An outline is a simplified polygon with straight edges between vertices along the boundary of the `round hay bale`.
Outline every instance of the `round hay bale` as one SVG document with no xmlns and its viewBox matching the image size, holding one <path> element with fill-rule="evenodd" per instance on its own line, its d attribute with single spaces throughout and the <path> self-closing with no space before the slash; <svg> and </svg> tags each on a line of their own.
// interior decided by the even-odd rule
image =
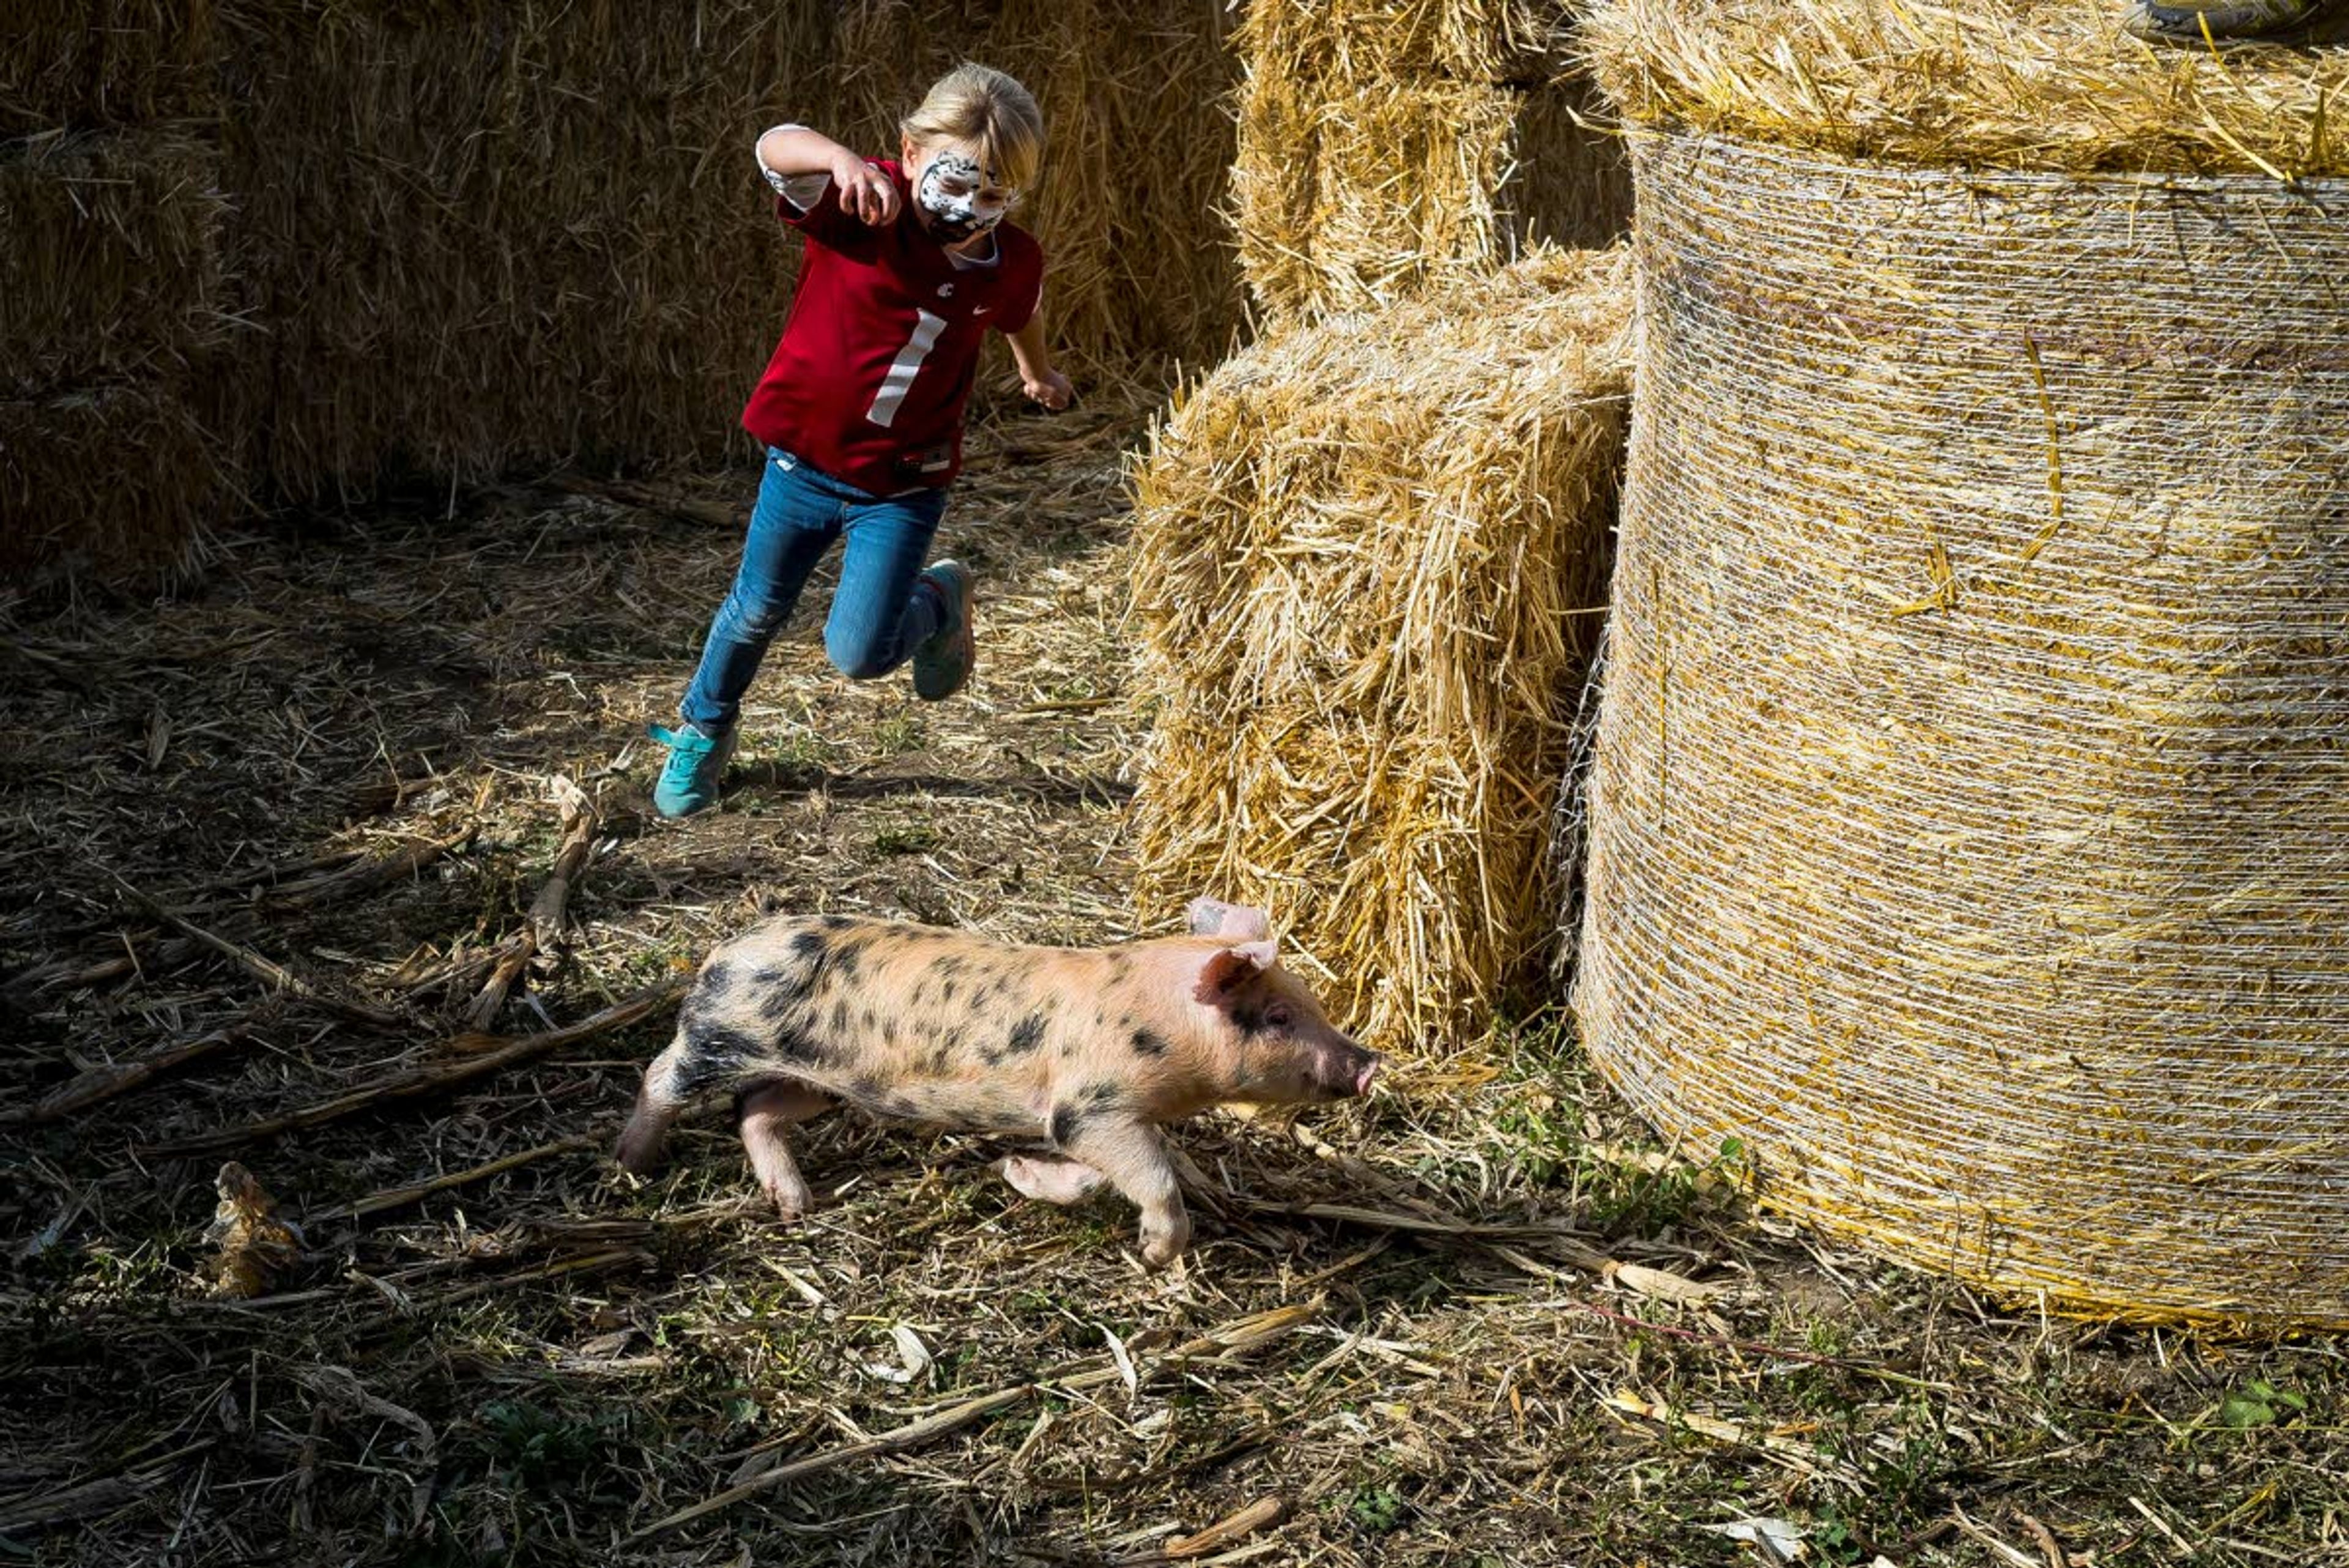
<svg viewBox="0 0 2349 1568">
<path fill-rule="evenodd" d="M 2263 47 L 2227 52 L 2148 43 L 2124 33 L 2122 5 L 2070 0 L 1608 0 L 1581 24 L 1595 78 L 1629 119 L 1885 162 L 2075 171 L 2261 172 L 2277 178 L 2349 173 L 2349 139 L 2340 123 L 2349 77 L 2349 49 Z M 2333 17 L 2322 31 L 2349 43 L 2349 17 Z"/>
<path fill-rule="evenodd" d="M 2063 170 L 1919 167 L 1755 141 L 1754 116 L 1733 137 L 1672 123 L 1634 134 L 1643 345 L 1591 790 L 1587 898 L 1575 1002 L 1593 1058 L 1660 1128 L 1705 1155 L 1738 1139 L 1769 1201 L 1906 1260 L 2096 1314 L 2261 1325 L 2349 1324 L 2349 181 L 2233 172 L 2118 175 L 2066 153 Z M 2280 151 L 2239 116 L 2211 116 L 2248 150 Z M 2335 70 L 2288 56 L 2287 75 Z"/>
</svg>

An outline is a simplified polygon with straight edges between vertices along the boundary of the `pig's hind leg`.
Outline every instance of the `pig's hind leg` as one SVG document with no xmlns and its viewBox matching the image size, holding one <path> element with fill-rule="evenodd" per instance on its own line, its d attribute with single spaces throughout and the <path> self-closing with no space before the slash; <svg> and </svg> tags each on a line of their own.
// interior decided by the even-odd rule
<svg viewBox="0 0 2349 1568">
<path fill-rule="evenodd" d="M 812 1196 L 792 1154 L 784 1129 L 831 1110 L 836 1102 L 830 1096 L 795 1082 L 772 1082 L 747 1093 L 740 1099 L 740 1136 L 757 1179 L 784 1220 L 797 1220 L 812 1206 Z"/>
<path fill-rule="evenodd" d="M 1028 1156 L 1011 1156 L 999 1162 L 999 1168 L 1006 1181 L 1026 1198 L 1058 1205 L 1072 1205 L 1098 1189 L 1106 1179 L 1102 1172 L 1076 1160 Z"/>
<path fill-rule="evenodd" d="M 642 1176 L 654 1167 L 667 1132 L 686 1106 L 688 1098 L 683 1091 L 680 1071 L 688 1050 L 682 1033 L 648 1065 L 639 1095 L 620 1138 L 616 1158 L 630 1173 Z"/>
</svg>

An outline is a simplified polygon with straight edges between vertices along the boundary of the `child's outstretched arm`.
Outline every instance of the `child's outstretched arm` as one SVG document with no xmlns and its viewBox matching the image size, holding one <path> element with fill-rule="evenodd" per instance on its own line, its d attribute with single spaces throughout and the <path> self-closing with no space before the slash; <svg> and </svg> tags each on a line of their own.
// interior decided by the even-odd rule
<svg viewBox="0 0 2349 1568">
<path fill-rule="evenodd" d="M 1068 378 L 1051 366 L 1040 310 L 1033 314 L 1018 330 L 1008 335 L 1025 395 L 1052 411 L 1067 409 L 1073 399 L 1073 386 Z"/>
<path fill-rule="evenodd" d="M 786 125 L 767 131 L 757 143 L 757 156 L 764 169 L 785 178 L 827 173 L 838 188 L 840 210 L 876 227 L 895 221 L 900 204 L 897 192 L 886 176 L 846 147 L 804 126 Z"/>
</svg>

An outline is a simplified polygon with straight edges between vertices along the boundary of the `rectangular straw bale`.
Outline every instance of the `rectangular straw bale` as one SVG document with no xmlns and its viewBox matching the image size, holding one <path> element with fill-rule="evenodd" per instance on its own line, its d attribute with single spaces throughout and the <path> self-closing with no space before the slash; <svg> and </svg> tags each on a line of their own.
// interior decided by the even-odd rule
<svg viewBox="0 0 2349 1568">
<path fill-rule="evenodd" d="M 16 391 L 92 380 L 184 377 L 192 362 L 218 348 L 228 332 L 222 291 L 222 231 L 229 202 L 220 187 L 218 150 L 191 128 L 168 128 L 89 134 L 54 133 L 0 146 L 0 389 Z"/>
<path fill-rule="evenodd" d="M 232 465 L 176 388 L 136 384 L 99 385 L 35 394 L 0 394 L 0 581 L 91 568 L 109 576 L 167 569 L 181 564 L 232 501 L 237 479 Z"/>
<path fill-rule="evenodd" d="M 1177 362 L 1200 363 L 1226 352 L 1241 318 L 1238 273 L 1215 217 L 1234 154 L 1234 132 L 1226 102 L 1237 77 L 1221 0 L 849 0 L 841 9 L 837 47 L 840 123 L 830 131 L 864 153 L 896 155 L 899 120 L 916 106 L 930 83 L 966 58 L 1009 72 L 1036 96 L 1049 137 L 1043 175 L 1017 218 L 1038 235 L 1049 259 L 1044 312 L 1054 353 L 1082 382 L 1163 374 Z M 980 369 L 981 398 L 1002 393 L 1009 360 L 996 347 Z"/>
<path fill-rule="evenodd" d="M 1382 78 L 1416 81 L 1439 77 L 1471 82 L 1535 84 L 1556 77 L 1569 53 L 1580 0 L 1265 0 L 1250 6 L 1241 30 L 1241 46 L 1249 57 L 1295 72 L 1361 82 Z"/>
<path fill-rule="evenodd" d="M 1339 6 L 1269 4 L 1254 6 L 1237 37 L 1247 69 L 1237 99 L 1238 140 L 1231 197 L 1243 273 L 1256 304 L 1272 320 L 1376 307 L 1439 280 L 1493 270 L 1537 242 L 1603 245 L 1621 232 L 1630 209 L 1629 169 L 1612 139 L 1577 121 L 1588 90 L 1562 54 L 1572 15 L 1567 6 L 1493 8 L 1351 0 Z M 1521 69 L 1535 39 L 1544 70 Z"/>
<path fill-rule="evenodd" d="M 213 66 L 217 53 L 216 0 L 9 0 L 0 7 L 0 139 L 67 129 L 85 130 L 212 114 L 220 107 Z"/>
<path fill-rule="evenodd" d="M 1137 469 L 1133 580 L 1141 654 L 1136 692 L 1154 723 L 1138 766 L 1137 898 L 1144 920 L 1160 920 L 1200 892 L 1266 906 L 1346 1022 L 1384 1047 L 1438 1053 L 1483 1031 L 1504 995 L 1538 981 L 1557 885 L 1545 844 L 1578 681 L 1598 628 L 1630 369 L 1630 284 L 1626 254 L 1542 251 L 1493 275 L 1459 282 L 1389 310 L 1278 329 L 1210 375 L 1178 401 Z"/>
<path fill-rule="evenodd" d="M 750 149 L 826 55 L 830 26 L 821 10 L 725 0 L 651 14 L 606 1 L 528 0 L 502 11 L 497 26 L 450 26 L 430 5 L 242 5 L 230 85 L 244 109 L 223 128 L 250 307 L 271 335 L 226 421 L 266 431 L 261 465 L 274 489 L 298 495 L 357 484 L 404 468 L 464 481 L 537 463 L 715 459 L 739 445 L 735 420 L 780 327 L 796 249 L 780 237 Z"/>
</svg>

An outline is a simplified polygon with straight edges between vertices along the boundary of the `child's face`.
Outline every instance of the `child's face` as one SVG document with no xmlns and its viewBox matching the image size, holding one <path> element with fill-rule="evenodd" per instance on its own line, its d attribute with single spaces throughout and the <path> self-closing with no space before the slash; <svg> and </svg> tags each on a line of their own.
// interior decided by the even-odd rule
<svg viewBox="0 0 2349 1568">
<path fill-rule="evenodd" d="M 913 211 L 926 232 L 943 244 L 955 247 L 977 239 L 1001 222 L 1017 193 L 1012 188 L 995 182 L 981 167 L 976 150 L 951 142 L 926 148 L 906 139 L 902 161 L 914 192 Z"/>
</svg>

